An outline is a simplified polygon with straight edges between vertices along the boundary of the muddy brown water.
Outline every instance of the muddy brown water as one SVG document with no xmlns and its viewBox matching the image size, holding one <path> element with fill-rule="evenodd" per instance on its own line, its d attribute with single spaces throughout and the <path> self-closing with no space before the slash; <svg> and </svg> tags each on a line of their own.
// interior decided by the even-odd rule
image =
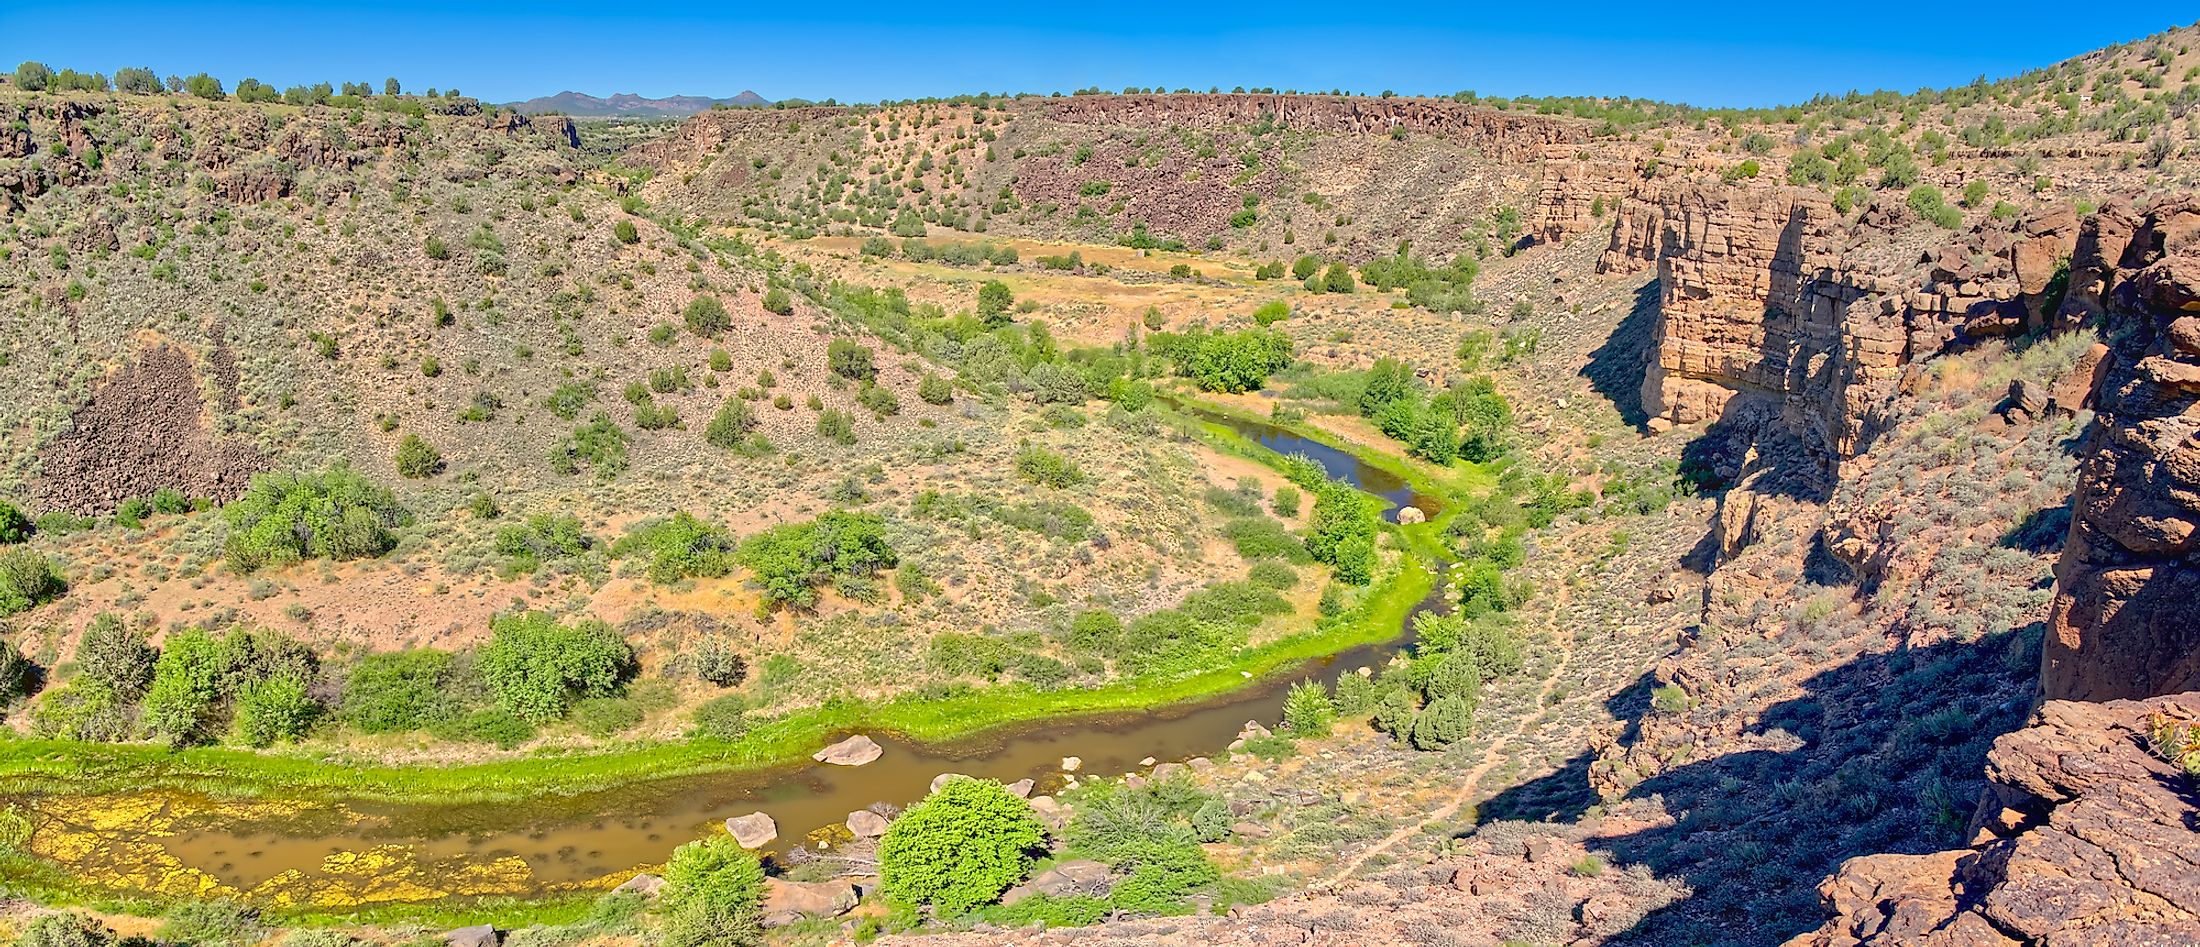
<svg viewBox="0 0 2200 947">
<path fill-rule="evenodd" d="M 435 900 L 468 894 L 537 895 L 609 885 L 665 860 L 676 846 L 719 828 L 724 819 L 760 811 L 775 819 L 780 837 L 765 848 L 778 854 L 834 848 L 833 833 L 853 811 L 879 804 L 902 806 L 923 797 L 937 775 L 954 773 L 1009 782 L 1030 777 L 1044 793 L 1065 784 L 1064 757 L 1079 757 L 1081 776 L 1117 776 L 1149 769 L 1143 760 L 1178 761 L 1222 753 L 1249 720 L 1275 726 L 1290 684 L 1308 678 L 1333 684 L 1342 674 L 1378 669 L 1411 640 L 1412 615 L 1440 605 L 1441 584 L 1407 616 L 1396 638 L 1312 661 L 1209 700 L 1139 711 L 1062 717 L 930 744 L 872 732 L 885 751 L 878 760 L 858 768 L 803 762 L 769 769 L 638 782 L 590 793 L 497 803 L 428 805 L 366 801 L 288 806 L 277 813 L 184 794 L 31 800 L 32 818 L 66 834 L 68 821 L 111 823 L 77 838 L 105 840 L 105 844 L 68 844 L 52 854 L 66 867 L 119 888 L 163 889 L 179 885 L 252 900 L 329 905 Z M 1260 422 L 1196 412 L 1284 454 L 1304 454 L 1335 476 L 1384 498 L 1392 511 L 1409 503 L 1434 513 L 1437 499 L 1417 493 L 1406 481 L 1335 448 Z M 139 830 L 131 825 L 134 812 L 150 814 Z"/>
</svg>

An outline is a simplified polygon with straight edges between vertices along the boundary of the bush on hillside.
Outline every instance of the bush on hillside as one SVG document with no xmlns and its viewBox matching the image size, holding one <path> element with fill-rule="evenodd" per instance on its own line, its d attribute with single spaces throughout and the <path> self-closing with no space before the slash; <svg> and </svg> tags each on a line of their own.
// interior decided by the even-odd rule
<svg viewBox="0 0 2200 947">
<path fill-rule="evenodd" d="M 396 546 L 394 530 L 410 523 L 413 519 L 390 492 L 339 464 L 317 474 L 279 472 L 256 476 L 245 493 L 222 510 L 230 532 L 224 551 L 231 565 L 244 572 L 311 559 L 345 560 L 380 556 Z"/>
<path fill-rule="evenodd" d="M 748 539 L 737 552 L 739 563 L 753 572 L 768 604 L 785 604 L 809 609 L 817 603 L 817 588 L 827 583 L 867 577 L 897 564 L 897 556 L 884 537 L 884 521 L 875 514 L 835 511 L 824 514 L 810 522 L 780 525 Z"/>
<path fill-rule="evenodd" d="M 649 520 L 637 525 L 612 546 L 611 553 L 617 558 L 642 560 L 649 578 L 657 584 L 670 584 L 688 578 L 713 578 L 726 576 L 732 569 L 735 543 L 730 533 L 683 511 L 668 518 Z"/>
<path fill-rule="evenodd" d="M 67 587 L 59 564 L 46 556 L 22 549 L 0 553 L 0 618 L 28 610 L 63 595 Z"/>
<path fill-rule="evenodd" d="M 524 719 L 543 723 L 563 717 L 576 699 L 614 695 L 633 670 L 633 649 L 612 629 L 600 621 L 584 620 L 566 626 L 544 612 L 503 615 L 492 620 L 493 639 L 480 653 L 478 664 L 483 678 L 495 693 L 500 707 Z"/>
</svg>

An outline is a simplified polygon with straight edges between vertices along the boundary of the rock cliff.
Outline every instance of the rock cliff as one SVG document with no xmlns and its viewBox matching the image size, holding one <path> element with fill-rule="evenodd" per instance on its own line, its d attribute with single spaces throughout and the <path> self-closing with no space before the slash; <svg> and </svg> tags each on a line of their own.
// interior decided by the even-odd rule
<svg viewBox="0 0 2200 947">
<path fill-rule="evenodd" d="M 1864 945 L 1995 947 L 2024 944 L 2170 945 L 2200 942 L 2200 835 L 2191 828 L 2200 817 L 2190 776 L 2148 749 L 2149 722 L 2158 715 L 2183 720 L 2200 717 L 2200 693 L 2101 704 L 2055 701 L 2043 706 L 2033 726 L 1998 738 L 1987 760 L 1992 789 L 1981 808 L 1972 846 L 1926 855 L 1873 855 L 1852 859 L 1819 890 L 1836 919 L 1789 942 L 1789 947 L 1858 947 Z"/>
<path fill-rule="evenodd" d="M 2073 290 L 2062 316 L 2076 322 L 2098 309 L 2109 345 L 2094 395 L 2098 413 L 2085 439 L 2069 537 L 2057 570 L 2058 588 L 2045 646 L 2042 689 L 2049 699 L 2101 700 L 2200 689 L 2200 530 L 2200 200 L 2189 196 L 2162 201 L 2137 218 L 2118 207 L 2088 219 L 2072 269 Z"/>
</svg>

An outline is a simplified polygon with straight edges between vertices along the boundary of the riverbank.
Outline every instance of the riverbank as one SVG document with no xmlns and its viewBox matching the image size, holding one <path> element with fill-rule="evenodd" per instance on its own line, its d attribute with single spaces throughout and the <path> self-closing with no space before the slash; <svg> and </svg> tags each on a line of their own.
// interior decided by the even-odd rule
<svg viewBox="0 0 2200 947">
<path fill-rule="evenodd" d="M 810 752 L 850 732 L 867 732 L 922 748 L 952 749 L 1092 726 L 1111 728 L 1150 712 L 1161 718 L 1215 710 L 1314 670 L 1337 656 L 1406 639 L 1413 610 L 1433 597 L 1446 556 L 1439 522 L 1386 526 L 1399 553 L 1381 578 L 1346 612 L 1319 620 L 1307 630 L 1236 652 L 1227 662 L 1195 672 L 1139 676 L 1087 689 L 1043 690 L 1020 683 L 927 698 L 911 695 L 878 702 L 836 701 L 759 723 L 740 740 L 665 742 L 615 748 L 547 751 L 519 758 L 443 767 L 390 763 L 323 752 L 259 752 L 217 747 L 170 750 L 162 747 L 33 740 L 0 741 L 0 798 L 81 798 L 182 793 L 213 799 L 319 804 L 382 803 L 409 806 L 505 805 L 564 798 L 692 778 L 757 775 L 808 768 Z M 578 897 L 569 890 L 530 895 L 448 898 L 433 902 L 297 906 L 284 909 L 292 919 L 440 921 L 449 917 L 438 904 L 462 905 L 467 918 L 501 906 L 530 918 Z M 25 853 L 0 856 L 20 891 L 50 903 L 157 906 L 130 887 L 101 883 Z M 1208 441 L 1274 466 L 1284 457 L 1226 429 L 1209 433 Z M 1458 498 L 1454 488 L 1392 459 L 1393 471 L 1448 507 Z"/>
</svg>

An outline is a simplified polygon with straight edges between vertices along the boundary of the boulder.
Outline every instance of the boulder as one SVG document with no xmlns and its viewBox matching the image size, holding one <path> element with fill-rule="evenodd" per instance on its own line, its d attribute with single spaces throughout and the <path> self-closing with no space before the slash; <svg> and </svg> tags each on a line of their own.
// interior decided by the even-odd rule
<svg viewBox="0 0 2200 947">
<path fill-rule="evenodd" d="M 1188 772 L 1187 764 L 1175 762 L 1164 762 L 1154 766 L 1150 774 L 1151 778 L 1156 781 L 1162 781 Z"/>
<path fill-rule="evenodd" d="M 1064 756 L 1061 761 L 1061 769 L 1065 772 L 1076 772 L 1081 768 L 1082 762 L 1081 758 L 1074 756 Z"/>
<path fill-rule="evenodd" d="M 744 848 L 755 849 L 767 844 L 777 838 L 777 825 L 770 816 L 759 811 L 726 820 L 725 827 Z"/>
<path fill-rule="evenodd" d="M 637 875 L 613 889 L 615 893 L 635 892 L 647 897 L 655 897 L 661 890 L 665 883 L 661 877 L 651 874 L 643 873 Z"/>
<path fill-rule="evenodd" d="M 884 835 L 889 826 L 888 819 L 875 812 L 867 809 L 854 811 L 848 814 L 846 823 L 852 835 L 858 839 L 877 838 Z"/>
<path fill-rule="evenodd" d="M 1051 796 L 1042 795 L 1030 798 L 1031 807 L 1044 824 L 1055 830 L 1059 830 L 1067 824 L 1069 811 Z"/>
<path fill-rule="evenodd" d="M 1412 525 L 1426 522 L 1426 513 L 1415 506 L 1405 506 L 1398 511 L 1397 523 L 1401 525 Z"/>
<path fill-rule="evenodd" d="M 930 783 L 929 791 L 936 793 L 950 782 L 973 778 L 967 775 L 956 773 L 943 773 L 936 776 Z"/>
<path fill-rule="evenodd" d="M 771 876 L 764 881 L 763 922 L 766 927 L 782 926 L 812 917 L 834 917 L 852 910 L 858 902 L 858 894 L 854 885 L 844 879 L 812 883 L 792 882 Z"/>
<path fill-rule="evenodd" d="M 847 738 L 823 749 L 812 756 L 815 761 L 832 765 L 849 766 L 861 766 L 877 760 L 883 754 L 883 748 L 868 736 L 859 734 Z"/>
<path fill-rule="evenodd" d="M 1005 787 L 1011 794 L 1021 798 L 1029 798 L 1035 787 L 1035 781 L 1029 778 L 1025 778 L 1009 784 Z"/>
<path fill-rule="evenodd" d="M 484 924 L 451 930 L 445 934 L 446 943 L 451 947 L 498 947 L 502 937 L 493 925 Z"/>
</svg>

